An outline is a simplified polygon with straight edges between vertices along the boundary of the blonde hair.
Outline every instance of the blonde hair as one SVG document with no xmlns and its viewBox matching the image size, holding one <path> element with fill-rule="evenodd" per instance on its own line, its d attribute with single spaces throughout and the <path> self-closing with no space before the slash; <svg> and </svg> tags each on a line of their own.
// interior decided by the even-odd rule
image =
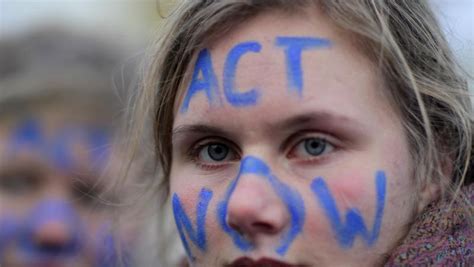
<svg viewBox="0 0 474 267">
<path fill-rule="evenodd" d="M 416 169 L 416 183 L 420 188 L 429 183 L 441 184 L 443 198 L 462 199 L 461 186 L 472 182 L 473 121 L 471 104 L 466 81 L 450 50 L 431 9 L 425 0 L 412 1 L 380 0 L 246 0 L 203 1 L 183 1 L 169 17 L 163 33 L 155 45 L 157 50 L 152 52 L 143 85 L 143 90 L 137 98 L 134 108 L 133 139 L 140 136 L 147 123 L 151 123 L 154 137 L 156 161 L 159 172 L 157 186 L 152 192 L 168 195 L 168 184 L 171 165 L 171 134 L 173 123 L 175 102 L 187 79 L 188 71 L 198 52 L 243 22 L 264 12 L 274 10 L 292 14 L 303 11 L 308 7 L 319 7 L 336 25 L 350 34 L 354 42 L 378 66 L 386 84 L 385 94 L 402 118 Z M 466 201 L 466 211 L 472 214 L 472 205 Z"/>
</svg>

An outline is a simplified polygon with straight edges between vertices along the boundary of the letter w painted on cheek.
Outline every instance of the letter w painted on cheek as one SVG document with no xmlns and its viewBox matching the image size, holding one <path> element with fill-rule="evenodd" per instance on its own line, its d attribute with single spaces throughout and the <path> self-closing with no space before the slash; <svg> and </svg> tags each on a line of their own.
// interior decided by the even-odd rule
<svg viewBox="0 0 474 267">
<path fill-rule="evenodd" d="M 290 226 L 285 234 L 283 233 L 280 244 L 278 246 L 275 250 L 279 255 L 284 255 L 295 238 L 302 231 L 305 219 L 305 209 L 303 200 L 299 193 L 277 179 L 271 172 L 270 168 L 261 160 L 255 157 L 249 156 L 242 159 L 240 170 L 238 176 L 230 185 L 226 194 L 225 200 L 219 203 L 217 213 L 218 220 L 224 232 L 230 235 L 235 245 L 243 251 L 248 251 L 254 248 L 252 243 L 234 229 L 229 226 L 226 220 L 228 211 L 228 204 L 232 194 L 237 186 L 240 176 L 246 174 L 252 174 L 260 176 L 266 179 L 285 204 L 291 218 Z"/>
<path fill-rule="evenodd" d="M 189 217 L 184 210 L 181 203 L 180 199 L 176 193 L 173 195 L 172 204 L 174 216 L 178 231 L 184 247 L 188 256 L 191 260 L 195 259 L 191 252 L 190 248 L 185 235 L 184 231 L 186 231 L 188 238 L 202 251 L 206 251 L 206 235 L 205 228 L 206 216 L 209 204 L 213 194 L 209 189 L 203 188 L 200 193 L 198 203 L 196 209 L 196 228 L 194 229 L 192 225 L 191 221 Z"/>
<path fill-rule="evenodd" d="M 345 224 L 341 221 L 340 214 L 334 199 L 325 182 L 321 177 L 314 180 L 311 185 L 311 189 L 315 194 L 325 212 L 325 213 L 331 224 L 332 229 L 335 233 L 338 241 L 343 248 L 348 248 L 352 247 L 356 235 L 360 234 L 368 246 L 373 245 L 378 238 L 381 226 L 385 203 L 386 185 L 386 179 L 384 171 L 378 171 L 376 174 L 376 210 L 373 224 L 371 232 L 367 229 L 363 219 L 359 211 L 355 208 L 350 209 L 346 214 L 346 222 Z"/>
<path fill-rule="evenodd" d="M 304 50 L 318 48 L 327 48 L 331 46 L 331 41 L 327 39 L 322 38 L 302 37 L 277 37 L 275 42 L 276 46 L 284 47 L 286 56 L 287 75 L 288 85 L 290 91 L 296 91 L 301 97 L 303 89 L 303 73 L 301 63 L 301 55 Z"/>
</svg>

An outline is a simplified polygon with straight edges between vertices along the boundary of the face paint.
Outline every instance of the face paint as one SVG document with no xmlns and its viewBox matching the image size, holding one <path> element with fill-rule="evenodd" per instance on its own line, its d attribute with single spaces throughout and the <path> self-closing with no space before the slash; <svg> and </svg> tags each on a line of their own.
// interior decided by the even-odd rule
<svg viewBox="0 0 474 267">
<path fill-rule="evenodd" d="M 376 188 L 376 211 L 373 225 L 371 230 L 369 231 L 358 209 L 354 208 L 348 210 L 345 217 L 345 225 L 341 219 L 340 213 L 331 192 L 322 178 L 317 178 L 312 182 L 311 187 L 324 211 L 326 216 L 330 221 L 332 230 L 341 246 L 346 249 L 352 247 L 356 235 L 359 234 L 369 247 L 371 246 L 377 241 L 381 226 L 385 203 L 386 185 L 386 179 L 384 171 L 378 171 L 375 178 Z"/>
<path fill-rule="evenodd" d="M 6 212 L 4 212 L 0 218 L 0 263 L 2 260 L 2 256 L 5 252 L 5 248 L 10 241 L 14 239 L 17 234 L 19 222 L 18 221 L 15 217 L 10 214 L 6 214 Z"/>
<path fill-rule="evenodd" d="M 39 121 L 32 119 L 28 119 L 21 123 L 12 134 L 11 138 L 9 145 L 7 149 L 7 155 L 10 155 L 22 150 L 33 151 L 39 154 L 43 154 L 45 151 L 43 131 L 42 130 Z"/>
<path fill-rule="evenodd" d="M 23 252 L 31 258 L 40 259 L 44 259 L 50 257 L 71 257 L 76 255 L 82 248 L 84 230 L 80 219 L 71 204 L 59 200 L 49 199 L 38 204 L 24 221 L 19 234 L 19 245 Z M 45 244 L 47 245 L 38 244 L 36 237 L 41 228 L 49 223 L 58 223 L 65 227 L 65 239 L 58 241 L 55 245 Z"/>
<path fill-rule="evenodd" d="M 100 227 L 96 233 L 92 235 L 86 234 L 82 221 L 75 212 L 73 206 L 63 201 L 50 199 L 38 204 L 27 217 L 20 219 L 13 216 L 3 215 L 0 219 L 0 263 L 5 252 L 5 247 L 9 244 L 18 244 L 19 251 L 26 262 L 47 262 L 50 260 L 73 260 L 88 249 L 93 248 L 96 257 L 96 263 L 92 266 L 101 267 L 110 267 L 119 266 L 119 262 L 125 267 L 130 266 L 131 260 L 127 250 L 122 246 L 120 248 L 120 253 L 118 254 L 117 240 L 112 233 L 110 223 L 105 223 Z M 67 227 L 66 233 L 67 239 L 54 244 L 44 244 L 39 243 L 35 236 L 43 226 L 51 222 L 55 223 L 59 223 Z M 96 243 L 90 244 L 90 238 L 94 239 Z"/>
<path fill-rule="evenodd" d="M 241 57 L 248 53 L 260 53 L 262 46 L 259 42 L 252 41 L 238 43 L 228 52 L 224 66 L 222 79 L 223 83 L 223 89 L 227 102 L 234 107 L 243 107 L 256 105 L 261 96 L 260 90 L 256 88 L 249 89 L 245 92 L 239 92 L 235 86 L 235 78 L 239 61 Z M 301 60 L 303 51 L 311 49 L 322 48 L 329 48 L 331 45 L 331 41 L 323 38 L 305 37 L 276 37 L 275 42 L 275 46 L 284 48 L 287 73 L 288 88 L 290 92 L 295 91 L 301 97 L 303 89 L 303 74 Z M 219 88 L 217 78 L 212 63 L 211 55 L 209 49 L 202 49 L 199 54 L 196 61 L 191 81 L 185 96 L 180 110 L 183 114 L 188 110 L 190 102 L 193 97 L 198 92 L 203 90 L 206 94 L 208 102 L 212 106 L 219 98 Z"/>
<path fill-rule="evenodd" d="M 206 236 L 205 225 L 207 212 L 209 204 L 213 194 L 210 190 L 203 188 L 199 195 L 199 200 L 197 204 L 196 211 L 196 228 L 194 229 L 188 215 L 186 213 L 183 208 L 180 200 L 178 195 L 174 194 L 172 203 L 175 220 L 179 234 L 188 256 L 192 260 L 194 260 L 194 256 L 192 254 L 186 237 L 185 232 L 186 231 L 188 237 L 194 245 L 198 247 L 202 251 L 206 251 Z"/>
<path fill-rule="evenodd" d="M 226 103 L 211 106 L 204 94 L 192 99 L 187 113 L 176 112 L 173 122 L 173 140 L 171 158 L 170 191 L 180 196 L 190 219 L 196 219 L 195 202 L 184 195 L 197 194 L 203 187 L 211 190 L 218 200 L 211 203 L 208 210 L 216 213 L 206 217 L 206 250 L 204 254 L 187 239 L 196 262 L 203 266 L 224 266 L 246 256 L 259 263 L 261 258 L 278 260 L 294 266 L 376 266 L 406 234 L 406 225 L 412 221 L 416 204 L 413 197 L 419 193 L 413 183 L 414 166 L 402 120 L 387 98 L 379 91 L 386 89 L 383 79 L 378 73 L 377 65 L 354 44 L 352 38 L 344 34 L 321 12 L 308 10 L 309 16 L 288 16 L 279 12 L 264 12 L 212 42 L 210 51 L 219 83 L 223 83 L 219 91 Z M 248 92 L 257 92 L 259 96 L 238 106 L 230 102 L 226 94 L 239 97 Z M 221 157 L 212 157 L 209 148 L 217 143 L 227 147 L 214 152 Z M 197 228 L 196 221 L 191 221 L 195 233 Z M 390 174 L 390 189 L 385 176 Z M 308 142 L 316 139 L 323 142 Z"/>
<path fill-rule="evenodd" d="M 120 242 L 120 246 L 117 245 L 118 240 L 113 235 L 110 223 L 106 223 L 101 226 L 95 235 L 97 244 L 93 247 L 97 247 L 97 260 L 96 267 L 113 267 L 117 266 L 126 267 L 131 266 L 131 258 L 124 244 Z"/>
<path fill-rule="evenodd" d="M 69 174 L 83 171 L 85 165 L 88 171 L 100 172 L 108 162 L 110 155 L 110 135 L 104 129 L 82 124 L 74 125 L 64 125 L 51 131 L 40 120 L 30 119 L 21 122 L 12 130 L 5 141 L 5 156 L 7 161 L 15 161 L 15 168 L 5 173 L 2 179 L 15 179 L 15 175 L 23 175 L 22 169 L 27 169 L 28 165 L 22 165 L 23 155 L 34 160 L 36 169 L 31 174 L 37 182 L 37 186 L 31 188 L 32 192 L 21 196 L 12 193 L 8 187 L 2 188 L 8 194 L 0 195 L 1 201 L 24 201 L 31 204 L 21 204 L 16 215 L 6 214 L 5 210 L 1 210 L 0 225 L 0 264 L 7 260 L 7 264 L 31 266 L 51 262 L 68 265 L 73 262 L 90 265 L 96 267 L 109 267 L 118 266 L 118 259 L 120 255 L 122 263 L 130 262 L 126 252 L 116 255 L 117 242 L 110 231 L 110 227 L 96 231 L 97 224 L 103 220 L 101 211 L 92 211 L 86 223 L 78 212 L 85 212 L 72 204 L 72 197 L 83 208 L 90 210 L 95 203 L 90 202 L 89 197 L 79 199 L 82 189 L 89 186 L 87 181 L 79 187 L 73 182 L 67 179 L 74 179 Z M 50 186 L 57 183 L 58 179 L 65 179 L 66 183 L 62 183 L 56 189 L 71 195 L 65 198 L 55 199 L 56 190 L 48 199 L 42 199 L 43 195 Z M 43 165 L 48 167 L 43 169 Z"/>
<path fill-rule="evenodd" d="M 76 164 L 74 156 L 74 144 L 85 145 L 89 154 L 89 158 L 90 164 L 95 168 L 100 168 L 104 166 L 109 156 L 110 152 L 108 148 L 109 144 L 109 135 L 105 130 L 94 128 L 75 127 L 63 128 L 50 137 L 46 137 L 39 121 L 33 119 L 29 119 L 20 124 L 10 137 L 7 149 L 7 155 L 12 158 L 16 155 L 23 152 L 27 152 L 31 154 L 37 155 L 42 159 L 47 159 L 57 170 L 67 171 L 73 169 Z"/>
<path fill-rule="evenodd" d="M 212 64 L 211 56 L 209 50 L 203 49 L 199 54 L 196 61 L 193 74 L 192 79 L 189 86 L 181 108 L 181 112 L 186 112 L 188 109 L 190 101 L 194 95 L 200 91 L 205 91 L 208 101 L 208 103 L 212 104 L 219 99 L 217 78 L 214 72 Z M 201 78 L 199 77 L 201 74 Z"/>
<path fill-rule="evenodd" d="M 305 217 L 305 205 L 299 193 L 281 182 L 272 174 L 270 168 L 261 160 L 250 155 L 242 160 L 239 174 L 229 187 L 225 199 L 217 205 L 217 218 L 224 232 L 232 238 L 234 245 L 243 251 L 249 251 L 254 248 L 251 242 L 238 232 L 227 224 L 228 203 L 237 185 L 241 175 L 254 174 L 265 178 L 285 204 L 291 217 L 291 223 L 289 229 L 282 236 L 280 243 L 274 251 L 283 257 L 293 241 L 303 228 Z M 385 203 L 386 185 L 386 179 L 384 171 L 378 171 L 375 178 L 376 196 L 376 211 L 373 226 L 369 232 L 360 213 L 356 208 L 349 209 L 345 217 L 345 224 L 341 221 L 340 214 L 333 196 L 322 178 L 317 178 L 312 181 L 311 188 L 325 212 L 326 218 L 330 221 L 332 229 L 342 248 L 346 249 L 352 247 L 356 235 L 360 235 L 369 247 L 376 242 L 380 231 Z M 191 252 L 185 233 L 192 242 L 202 251 L 206 251 L 206 235 L 205 226 L 207 210 L 212 196 L 212 191 L 204 188 L 201 191 L 196 209 L 196 225 L 194 229 L 189 217 L 185 212 L 177 194 L 173 194 L 173 208 L 176 224 L 185 249 L 190 259 L 194 262 L 195 258 Z"/>
<path fill-rule="evenodd" d="M 233 106 L 240 107 L 254 105 L 256 104 L 258 100 L 260 95 L 259 91 L 255 88 L 243 93 L 240 93 L 235 90 L 235 75 L 238 63 L 241 57 L 245 54 L 251 52 L 258 53 L 261 49 L 261 45 L 257 42 L 245 42 L 237 45 L 230 51 L 227 57 L 224 69 L 223 82 L 224 92 L 228 102 Z"/>
<path fill-rule="evenodd" d="M 253 248 L 252 244 L 247 240 L 238 232 L 227 224 L 228 203 L 231 196 L 237 185 L 241 175 L 250 174 L 254 174 L 266 179 L 285 204 L 292 220 L 286 233 L 283 233 L 281 241 L 278 245 L 275 250 L 280 255 L 284 255 L 297 235 L 302 231 L 305 219 L 305 205 L 299 193 L 280 181 L 271 172 L 270 167 L 261 160 L 255 157 L 249 156 L 242 159 L 240 170 L 238 175 L 228 188 L 225 199 L 219 203 L 217 212 L 218 220 L 224 232 L 230 235 L 235 245 L 243 251 L 248 251 Z"/>
<path fill-rule="evenodd" d="M 275 41 L 275 45 L 284 48 L 286 59 L 287 76 L 288 86 L 289 90 L 297 92 L 301 97 L 303 89 L 303 72 L 301 62 L 301 56 L 303 51 L 308 49 L 323 48 L 329 48 L 332 42 L 327 39 L 322 38 L 304 37 L 277 37 Z"/>
</svg>

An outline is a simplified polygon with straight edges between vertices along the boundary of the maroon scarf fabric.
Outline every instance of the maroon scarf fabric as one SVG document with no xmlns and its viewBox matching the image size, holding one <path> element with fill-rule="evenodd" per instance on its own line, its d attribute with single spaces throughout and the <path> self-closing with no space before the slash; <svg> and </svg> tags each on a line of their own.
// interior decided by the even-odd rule
<svg viewBox="0 0 474 267">
<path fill-rule="evenodd" d="M 460 202 L 454 202 L 449 210 L 450 201 L 439 201 L 430 205 L 417 219 L 401 245 L 394 250 L 385 266 L 474 266 L 474 227 L 468 223 L 474 219 L 469 218 Z M 474 183 L 462 189 L 465 194 L 472 205 L 474 202 Z"/>
</svg>

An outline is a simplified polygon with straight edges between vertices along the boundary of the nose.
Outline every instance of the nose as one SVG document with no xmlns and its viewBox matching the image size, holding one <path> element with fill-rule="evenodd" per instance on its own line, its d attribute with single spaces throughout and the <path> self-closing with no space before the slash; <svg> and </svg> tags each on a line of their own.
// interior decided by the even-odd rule
<svg viewBox="0 0 474 267">
<path fill-rule="evenodd" d="M 279 235 L 288 225 L 290 221 L 290 215 L 286 206 L 282 198 L 278 195 L 278 191 L 269 168 L 263 161 L 253 157 L 247 157 L 242 160 L 239 174 L 235 181 L 234 187 L 229 198 L 227 210 L 228 214 L 226 219 L 228 226 L 237 232 L 247 240 L 254 244 L 258 243 L 264 239 Z"/>
<path fill-rule="evenodd" d="M 41 256 L 65 256 L 73 254 L 78 251 L 80 243 L 80 236 L 79 218 L 70 204 L 60 200 L 47 200 L 39 204 L 32 212 L 27 220 L 27 226 L 25 230 L 25 236 L 23 239 L 23 247 L 26 252 Z"/>
<path fill-rule="evenodd" d="M 51 220 L 45 222 L 34 230 L 32 238 L 35 245 L 39 250 L 47 253 L 56 254 L 63 252 L 65 252 L 65 248 L 69 247 L 73 242 L 73 234 L 69 226 L 62 220 Z"/>
</svg>

